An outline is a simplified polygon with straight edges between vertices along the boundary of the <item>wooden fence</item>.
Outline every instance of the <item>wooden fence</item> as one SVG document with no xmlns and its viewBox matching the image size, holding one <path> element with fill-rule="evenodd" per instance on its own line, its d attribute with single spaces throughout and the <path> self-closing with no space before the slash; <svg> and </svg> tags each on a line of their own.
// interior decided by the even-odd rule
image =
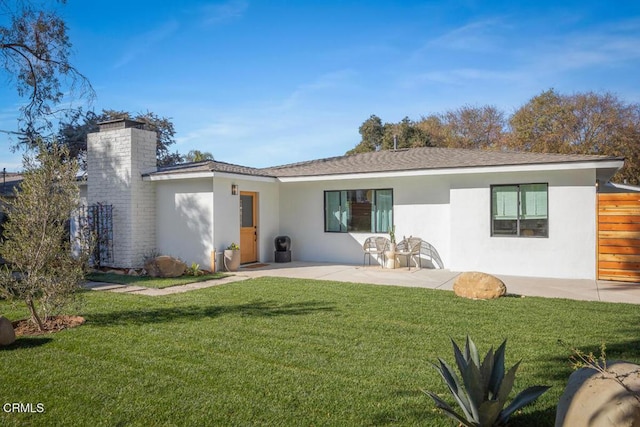
<svg viewBox="0 0 640 427">
<path fill-rule="evenodd" d="M 599 193 L 598 198 L 598 279 L 631 282 L 640 282 L 640 193 Z"/>
</svg>

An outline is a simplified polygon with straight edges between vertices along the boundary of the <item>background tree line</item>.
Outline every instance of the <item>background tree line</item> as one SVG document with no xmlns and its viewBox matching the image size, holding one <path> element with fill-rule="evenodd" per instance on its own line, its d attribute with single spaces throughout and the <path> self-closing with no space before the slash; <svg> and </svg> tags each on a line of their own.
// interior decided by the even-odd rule
<svg viewBox="0 0 640 427">
<path fill-rule="evenodd" d="M 535 96 L 509 116 L 492 105 L 476 107 L 467 105 L 451 111 L 421 117 L 417 122 L 406 117 L 397 123 L 385 123 L 376 115 L 370 116 L 359 128 L 361 140 L 348 154 L 390 149 L 394 148 L 394 136 L 398 148 L 427 147 L 439 147 L 520 151 L 571 154 L 590 154 L 626 157 L 625 166 L 613 179 L 619 182 L 627 182 L 631 184 L 640 184 L 640 104 L 626 103 L 610 93 L 601 94 L 592 92 L 564 95 L 550 89 Z"/>
</svg>

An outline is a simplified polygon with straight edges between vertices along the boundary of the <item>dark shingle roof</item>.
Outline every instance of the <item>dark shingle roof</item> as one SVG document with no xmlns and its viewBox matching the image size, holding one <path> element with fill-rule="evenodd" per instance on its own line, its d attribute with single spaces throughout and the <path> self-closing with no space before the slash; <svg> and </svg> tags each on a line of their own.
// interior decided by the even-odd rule
<svg viewBox="0 0 640 427">
<path fill-rule="evenodd" d="M 260 176 L 269 176 L 260 169 L 242 166 L 229 163 L 211 160 L 205 161 L 182 164 L 158 168 L 158 171 L 150 173 L 153 175 L 178 174 L 184 173 L 205 172 L 221 172 L 245 175 Z"/>
<path fill-rule="evenodd" d="M 570 155 L 522 152 L 457 149 L 434 147 L 423 147 L 410 149 L 388 150 L 343 156 L 298 163 L 269 168 L 265 169 L 269 174 L 280 177 L 313 176 L 378 172 L 460 168 L 514 165 L 528 165 L 595 161 L 622 160 L 622 158 L 591 155 Z"/>
<path fill-rule="evenodd" d="M 333 157 L 266 168 L 254 168 L 216 161 L 208 161 L 184 164 L 161 168 L 150 175 L 176 174 L 194 172 L 223 172 L 255 176 L 278 177 L 296 177 L 404 171 L 518 165 L 531 165 L 602 161 L 624 160 L 618 157 L 591 155 L 555 154 L 506 151 L 495 151 L 460 149 L 433 147 L 423 147 L 410 149 L 388 150 Z"/>
</svg>

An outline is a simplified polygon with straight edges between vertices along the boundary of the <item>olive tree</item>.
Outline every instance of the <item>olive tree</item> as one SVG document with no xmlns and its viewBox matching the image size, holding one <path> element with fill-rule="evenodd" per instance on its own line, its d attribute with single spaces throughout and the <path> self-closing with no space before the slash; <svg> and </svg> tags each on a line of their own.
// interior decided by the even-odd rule
<svg viewBox="0 0 640 427">
<path fill-rule="evenodd" d="M 41 144 L 35 156 L 24 156 L 24 179 L 18 189 L 14 190 L 14 197 L 3 200 L 7 210 L 8 221 L 4 225 L 3 238 L 0 242 L 0 256 L 8 263 L 0 273 L 0 294 L 6 298 L 23 301 L 29 310 L 31 319 L 41 331 L 46 329 L 46 323 L 49 318 L 60 313 L 75 297 L 83 282 L 87 257 L 84 253 L 76 257 L 72 253 L 68 227 L 70 218 L 79 204 L 76 176 L 78 169 L 77 161 L 69 156 L 65 148 L 58 145 L 45 147 Z"/>
</svg>

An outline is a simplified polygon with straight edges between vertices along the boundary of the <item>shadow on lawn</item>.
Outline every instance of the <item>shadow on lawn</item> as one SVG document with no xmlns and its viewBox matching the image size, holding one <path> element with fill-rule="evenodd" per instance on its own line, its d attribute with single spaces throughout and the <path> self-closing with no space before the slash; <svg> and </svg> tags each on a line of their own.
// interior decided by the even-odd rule
<svg viewBox="0 0 640 427">
<path fill-rule="evenodd" d="M 119 324 L 141 324 L 169 322 L 179 320 L 193 320 L 205 318 L 213 318 L 225 315 L 232 315 L 266 317 L 283 316 L 294 316 L 305 315 L 317 312 L 335 311 L 335 306 L 319 301 L 313 301 L 285 304 L 281 304 L 275 301 L 257 301 L 244 304 L 212 306 L 201 306 L 195 305 L 148 309 L 141 308 L 136 310 L 116 311 L 104 313 L 89 314 L 85 316 L 89 324 L 101 326 L 109 326 Z"/>
<path fill-rule="evenodd" d="M 15 342 L 7 346 L 0 346 L 0 351 L 8 351 L 20 349 L 25 349 L 38 347 L 46 344 L 54 340 L 48 337 L 23 337 L 17 337 Z"/>
</svg>

